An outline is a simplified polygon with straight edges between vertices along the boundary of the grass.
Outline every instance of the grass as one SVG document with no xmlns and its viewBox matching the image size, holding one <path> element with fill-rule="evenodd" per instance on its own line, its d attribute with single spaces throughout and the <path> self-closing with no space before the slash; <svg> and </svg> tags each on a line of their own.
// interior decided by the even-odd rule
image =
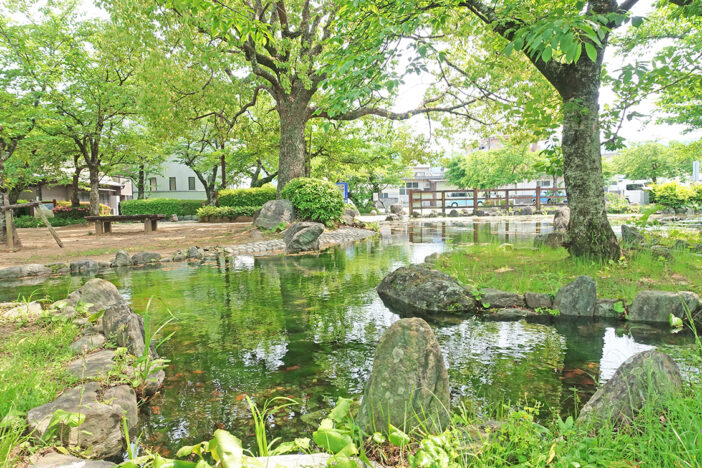
<svg viewBox="0 0 702 468">
<path fill-rule="evenodd" d="M 702 258 L 693 254 L 680 251 L 672 251 L 673 259 L 666 261 L 647 252 L 631 253 L 618 262 L 603 264 L 593 261 L 571 258 L 565 249 L 535 249 L 531 246 L 516 244 L 511 248 L 501 247 L 497 244 L 478 244 L 455 249 L 441 256 L 436 266 L 461 282 L 481 288 L 487 287 L 521 293 L 530 292 L 554 294 L 563 286 L 581 275 L 592 276 L 597 282 L 598 297 L 624 299 L 630 303 L 639 291 L 655 289 L 674 291 L 699 289 L 702 284 Z"/>
<path fill-rule="evenodd" d="M 41 319 L 34 323 L 0 323 L 0 415 L 2 419 L 0 426 L 0 466 L 13 466 L 19 453 L 14 449 L 26 439 L 24 418 L 28 410 L 52 401 L 61 391 L 75 383 L 75 379 L 64 370 L 65 363 L 75 357 L 70 345 L 79 334 L 78 328 L 70 322 Z"/>
</svg>

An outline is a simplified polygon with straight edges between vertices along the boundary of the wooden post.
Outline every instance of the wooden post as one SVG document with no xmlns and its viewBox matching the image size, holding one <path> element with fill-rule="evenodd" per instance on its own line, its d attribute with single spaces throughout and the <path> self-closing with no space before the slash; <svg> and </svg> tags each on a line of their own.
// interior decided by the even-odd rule
<svg viewBox="0 0 702 468">
<path fill-rule="evenodd" d="M 441 192 L 442 214 L 445 218 L 446 215 L 446 212 L 445 193 L 444 191 Z"/>
<path fill-rule="evenodd" d="M 474 188 L 473 191 L 473 213 L 475 213 L 475 211 L 478 207 L 478 190 Z"/>
<path fill-rule="evenodd" d="M 506 211 L 509 211 L 509 189 L 505 189 L 505 207 Z"/>
<path fill-rule="evenodd" d="M 12 214 L 10 209 L 9 194 L 4 192 L 3 197 L 4 203 L 4 207 L 5 224 L 7 235 L 7 243 L 9 251 L 14 249 L 13 226 Z"/>
<path fill-rule="evenodd" d="M 39 216 L 42 220 L 48 229 L 50 233 L 60 248 L 64 247 L 62 242 L 55 231 L 43 212 L 41 208 L 41 205 L 37 205 L 36 209 Z"/>
<path fill-rule="evenodd" d="M 541 210 L 541 188 L 542 187 L 538 186 L 536 188 L 536 210 L 539 211 Z"/>
</svg>

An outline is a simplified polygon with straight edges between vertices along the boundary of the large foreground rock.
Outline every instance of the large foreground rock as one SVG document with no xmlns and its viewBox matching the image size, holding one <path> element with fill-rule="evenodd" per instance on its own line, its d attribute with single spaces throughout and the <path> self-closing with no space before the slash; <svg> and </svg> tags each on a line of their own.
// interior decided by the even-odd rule
<svg viewBox="0 0 702 468">
<path fill-rule="evenodd" d="M 93 304 L 89 309 L 90 313 L 95 313 L 107 309 L 109 306 L 125 302 L 116 287 L 111 282 L 98 278 L 94 278 L 85 283 L 81 288 L 69 294 L 66 300 L 67 304 L 74 308 L 79 302 Z"/>
<path fill-rule="evenodd" d="M 284 239 L 286 252 L 295 253 L 306 251 L 319 250 L 320 247 L 319 238 L 324 231 L 324 225 L 320 223 L 308 222 L 296 222 L 285 231 Z"/>
<path fill-rule="evenodd" d="M 450 408 L 448 375 L 438 343 L 430 326 L 420 318 L 401 319 L 389 327 L 380 340 L 376 349 L 371 377 L 366 386 L 357 419 L 358 424 L 367 432 L 387 431 L 389 423 L 407 432 L 423 423 L 431 432 L 439 432 L 447 425 Z"/>
<path fill-rule="evenodd" d="M 566 206 L 558 208 L 554 216 L 554 231 L 567 231 L 570 219 L 570 211 L 569 207 Z"/>
<path fill-rule="evenodd" d="M 40 456 L 31 466 L 31 468 L 109 468 L 117 466 L 115 463 L 99 460 L 90 460 L 53 452 Z"/>
<path fill-rule="evenodd" d="M 594 316 L 597 299 L 596 290 L 596 283 L 590 276 L 580 276 L 573 282 L 560 288 L 556 295 L 553 306 L 556 310 L 560 311 L 561 315 L 570 316 L 590 317 Z"/>
<path fill-rule="evenodd" d="M 409 315 L 414 314 L 424 315 L 443 314 L 472 314 L 477 312 L 477 303 L 470 290 L 461 285 L 453 278 L 445 273 L 430 269 L 420 265 L 412 265 L 405 267 L 401 267 L 385 277 L 376 289 L 383 302 L 390 308 L 401 314 Z"/>
<path fill-rule="evenodd" d="M 111 350 L 103 350 L 96 353 L 75 359 L 68 364 L 66 369 L 68 373 L 79 379 L 105 378 L 114 366 L 115 351 Z"/>
<path fill-rule="evenodd" d="M 62 440 L 64 445 L 76 446 L 83 450 L 87 450 L 91 457 L 106 458 L 121 454 L 123 446 L 121 428 L 122 414 L 126 415 L 130 434 L 135 431 L 137 423 L 137 404 L 135 391 L 126 385 L 110 388 L 102 392 L 98 383 L 92 382 L 68 390 L 54 401 L 29 411 L 27 418 L 30 432 L 36 437 L 41 438 L 47 432 L 49 423 L 55 411 L 59 409 L 71 413 L 79 413 L 85 416 L 84 423 L 77 427 L 71 427 L 61 424 L 57 429 L 58 440 Z"/>
<path fill-rule="evenodd" d="M 635 298 L 628 312 L 630 321 L 639 322 L 651 322 L 668 323 L 671 314 L 677 317 L 685 319 L 687 316 L 687 309 L 694 316 L 696 311 L 700 305 L 700 300 L 698 295 L 692 292 L 686 291 L 679 292 L 659 291 L 642 291 Z"/>
<path fill-rule="evenodd" d="M 283 223 L 288 224 L 294 222 L 296 218 L 294 207 L 289 200 L 281 199 L 277 200 L 270 200 L 263 205 L 260 212 L 254 221 L 254 225 L 259 228 L 270 230 L 275 229 L 279 224 Z"/>
<path fill-rule="evenodd" d="M 662 395 L 679 393 L 682 389 L 683 384 L 680 372 L 674 361 L 667 355 L 655 350 L 648 350 L 632 356 L 619 367 L 612 378 L 592 396 L 582 409 L 578 421 L 597 424 L 609 421 L 620 424 L 629 422 L 648 400 Z"/>
<path fill-rule="evenodd" d="M 103 334 L 107 339 L 112 341 L 119 346 L 127 348 L 131 354 L 138 356 L 143 354 L 145 347 L 145 333 L 143 317 L 133 312 L 125 302 L 121 302 L 108 307 L 105 311 L 102 318 L 103 328 Z"/>
</svg>

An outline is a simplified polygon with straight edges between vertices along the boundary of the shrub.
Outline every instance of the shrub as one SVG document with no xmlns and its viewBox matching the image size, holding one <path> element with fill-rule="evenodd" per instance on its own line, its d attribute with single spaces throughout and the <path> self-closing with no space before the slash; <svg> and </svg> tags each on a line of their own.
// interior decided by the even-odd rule
<svg viewBox="0 0 702 468">
<path fill-rule="evenodd" d="M 90 215 L 90 202 L 80 202 L 78 208 L 73 208 L 70 201 L 57 201 L 53 211 L 57 217 L 68 219 L 81 219 L 86 216 Z M 103 216 L 111 214 L 111 207 L 104 204 L 99 204 L 99 214 Z"/>
<path fill-rule="evenodd" d="M 206 217 L 225 218 L 234 219 L 240 216 L 253 216 L 256 211 L 261 208 L 254 206 L 221 207 L 207 206 L 203 206 L 197 210 L 197 216 L 201 219 Z"/>
<path fill-rule="evenodd" d="M 652 202 L 665 207 L 674 209 L 683 207 L 689 204 L 695 195 L 695 189 L 685 186 L 673 181 L 662 184 L 657 184 L 653 185 L 651 190 Z"/>
<path fill-rule="evenodd" d="M 310 178 L 296 178 L 291 181 L 285 186 L 281 192 L 281 197 L 290 201 L 296 210 L 297 217 L 303 219 L 320 222 L 328 225 L 340 221 L 344 208 L 344 203 L 343 196 L 337 186 L 330 182 L 322 180 Z"/>
<path fill-rule="evenodd" d="M 198 209 L 202 207 L 207 202 L 203 200 L 185 200 L 162 198 L 155 198 L 143 200 L 129 200 L 121 202 L 121 214 L 126 215 L 155 214 L 162 214 L 168 216 L 176 215 L 179 216 L 189 216 L 196 215 Z"/>
<path fill-rule="evenodd" d="M 269 185 L 258 188 L 235 189 L 221 190 L 219 193 L 218 202 L 220 207 L 235 207 L 244 206 L 249 207 L 254 206 L 259 208 L 268 201 L 276 199 L 276 188 Z"/>
<path fill-rule="evenodd" d="M 616 193 L 606 192 L 605 194 L 606 204 L 606 208 L 608 213 L 626 213 L 630 212 L 630 208 L 629 203 L 626 198 Z"/>
<path fill-rule="evenodd" d="M 22 216 L 14 219 L 15 226 L 18 228 L 36 228 L 45 227 L 45 225 L 41 219 L 30 216 Z M 53 219 L 49 219 L 50 224 L 54 227 L 58 227 L 77 224 L 82 224 L 87 222 L 82 218 L 68 218 L 54 217 Z"/>
</svg>

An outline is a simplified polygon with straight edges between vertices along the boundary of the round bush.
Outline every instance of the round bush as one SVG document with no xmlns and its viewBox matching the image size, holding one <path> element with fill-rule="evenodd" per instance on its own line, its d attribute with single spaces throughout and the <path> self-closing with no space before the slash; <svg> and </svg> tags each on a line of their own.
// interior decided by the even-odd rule
<svg viewBox="0 0 702 468">
<path fill-rule="evenodd" d="M 301 219 L 320 222 L 329 225 L 340 220 L 344 209 L 344 201 L 342 193 L 337 186 L 330 182 L 322 180 L 310 178 L 296 178 L 289 182 L 281 191 L 281 198 L 289 200 L 295 208 L 297 217 Z"/>
</svg>

